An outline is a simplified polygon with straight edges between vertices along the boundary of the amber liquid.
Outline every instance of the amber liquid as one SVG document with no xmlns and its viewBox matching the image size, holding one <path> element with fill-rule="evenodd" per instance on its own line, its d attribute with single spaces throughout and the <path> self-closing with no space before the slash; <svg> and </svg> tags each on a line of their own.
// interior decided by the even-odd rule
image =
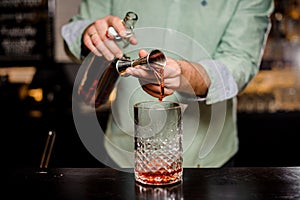
<svg viewBox="0 0 300 200">
<path fill-rule="evenodd" d="M 164 81 L 163 72 L 161 76 L 162 78 L 160 85 L 160 92 L 159 101 L 161 102 L 163 100 L 164 96 Z"/>
<path fill-rule="evenodd" d="M 92 106 L 99 107 L 107 103 L 110 95 L 120 74 L 115 70 L 115 65 L 116 59 L 112 62 L 104 61 L 102 57 L 95 57 L 95 59 L 89 68 L 86 69 L 82 79 L 85 80 L 80 83 L 77 90 L 79 97 L 87 104 Z M 97 63 L 102 63 L 102 67 Z M 83 77 L 86 76 L 86 78 Z"/>
<path fill-rule="evenodd" d="M 177 183 L 181 181 L 182 173 L 183 170 L 182 167 L 178 167 L 180 168 L 172 169 L 165 169 L 163 168 L 159 169 L 155 172 L 143 172 L 135 171 L 137 179 L 137 181 L 144 184 L 159 185 L 164 185 Z"/>
<path fill-rule="evenodd" d="M 160 103 L 163 100 L 164 96 L 164 66 L 160 66 L 159 68 L 155 67 L 157 68 L 153 68 L 154 74 L 160 87 L 160 94 L 158 99 Z"/>
</svg>

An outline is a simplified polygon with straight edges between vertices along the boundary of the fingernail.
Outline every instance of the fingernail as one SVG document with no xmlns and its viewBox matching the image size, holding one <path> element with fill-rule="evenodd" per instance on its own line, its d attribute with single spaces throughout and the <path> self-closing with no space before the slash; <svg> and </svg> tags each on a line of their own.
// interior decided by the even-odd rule
<svg viewBox="0 0 300 200">
<path fill-rule="evenodd" d="M 123 57 L 123 53 L 121 52 L 122 53 L 117 53 L 116 56 L 118 58 L 122 58 Z"/>
</svg>

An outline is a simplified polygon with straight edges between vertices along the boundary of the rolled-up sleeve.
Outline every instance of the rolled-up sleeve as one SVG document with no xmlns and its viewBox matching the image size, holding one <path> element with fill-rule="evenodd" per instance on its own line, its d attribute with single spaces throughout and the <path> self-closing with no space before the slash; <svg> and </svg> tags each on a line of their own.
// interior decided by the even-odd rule
<svg viewBox="0 0 300 200">
<path fill-rule="evenodd" d="M 213 55 L 213 59 L 224 64 L 231 73 L 237 85 L 239 91 L 243 90 L 250 81 L 258 72 L 263 53 L 263 51 L 271 25 L 270 20 L 270 16 L 273 11 L 273 0 L 241 0 L 226 30 L 223 35 L 215 54 Z"/>
<path fill-rule="evenodd" d="M 194 101 L 202 101 L 208 104 L 212 104 L 234 98 L 238 93 L 242 91 L 257 73 L 259 68 L 267 38 L 269 32 L 271 27 L 270 16 L 273 11 L 274 7 L 272 0 L 240 0 L 231 16 L 214 52 L 209 59 L 198 61 L 206 71 L 211 81 L 211 84 L 208 89 L 208 92 L 205 98 L 191 95 L 180 94 L 186 99 Z"/>
<path fill-rule="evenodd" d="M 100 1 L 94 1 L 82 0 L 80 6 L 79 14 L 72 17 L 68 23 L 62 26 L 61 30 L 61 34 L 64 40 L 66 47 L 68 50 L 72 55 L 70 55 L 76 58 L 76 59 L 81 60 L 82 35 L 85 29 L 98 18 L 101 18 L 109 14 L 110 14 L 111 6 L 111 2 L 110 0 Z"/>
<path fill-rule="evenodd" d="M 206 104 L 211 104 L 230 99 L 236 96 L 238 92 L 238 88 L 236 83 L 232 75 L 228 69 L 225 65 L 217 61 L 211 60 L 204 60 L 199 63 L 203 66 L 209 76 L 211 81 L 211 84 L 208 91 L 206 98 L 205 97 Z"/>
<path fill-rule="evenodd" d="M 274 7 L 272 0 L 256 0 L 250 1 L 246 0 L 242 0 L 238 5 L 236 10 L 219 44 L 215 54 L 213 56 L 212 60 L 204 60 L 199 62 L 206 70 L 211 80 L 211 84 L 205 99 L 206 104 L 211 104 L 230 99 L 234 97 L 247 86 L 247 85 L 258 72 L 268 34 L 271 27 L 270 16 L 273 11 Z"/>
<path fill-rule="evenodd" d="M 70 23 L 63 26 L 61 30 L 61 34 L 67 46 L 67 47 L 74 57 L 75 56 L 79 61 L 81 58 L 81 38 L 84 31 L 87 26 L 92 23 L 92 20 L 80 20 L 78 21 L 74 21 Z"/>
</svg>

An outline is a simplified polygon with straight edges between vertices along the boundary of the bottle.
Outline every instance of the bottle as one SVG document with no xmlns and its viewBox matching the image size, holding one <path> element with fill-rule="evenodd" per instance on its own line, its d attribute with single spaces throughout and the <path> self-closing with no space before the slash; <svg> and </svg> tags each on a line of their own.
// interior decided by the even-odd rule
<svg viewBox="0 0 300 200">
<path fill-rule="evenodd" d="M 164 68 L 166 64 L 166 58 L 164 54 L 158 49 L 153 49 L 147 56 L 133 60 L 126 58 L 116 59 L 112 62 L 103 70 L 99 67 L 99 63 L 107 63 L 103 57 L 97 57 L 95 56 L 89 61 L 90 65 L 89 70 L 86 70 L 83 81 L 78 88 L 78 93 L 81 98 L 83 98 L 84 102 L 99 109 L 102 105 L 106 105 L 109 101 L 109 97 L 112 91 L 120 76 L 126 76 L 126 69 L 129 67 L 134 67 L 138 65 L 142 65 L 146 66 L 149 70 L 153 70 L 159 84 L 163 86 L 163 76 Z M 97 69 L 99 71 L 93 71 Z M 163 96 L 163 90 L 162 93 Z"/>
<path fill-rule="evenodd" d="M 108 105 L 111 92 L 112 92 L 117 81 L 120 76 L 126 76 L 125 70 L 129 67 L 134 67 L 138 65 L 144 65 L 153 71 L 158 81 L 161 86 L 162 96 L 163 97 L 163 70 L 166 64 L 166 59 L 164 54 L 160 50 L 156 49 L 150 52 L 147 56 L 134 60 L 132 60 L 128 57 L 124 55 L 121 59 L 117 58 L 111 62 L 107 61 L 104 57 L 91 54 L 87 57 L 85 59 L 82 66 L 84 69 L 77 74 L 80 78 L 79 77 L 80 82 L 77 88 L 77 93 L 80 99 L 81 99 L 87 104 L 93 106 L 98 109 L 102 106 Z M 138 18 L 134 12 L 127 12 L 127 13 L 123 20 L 124 25 L 127 30 L 127 35 L 124 37 L 120 37 L 112 27 L 109 28 L 107 32 L 107 37 L 115 40 L 118 45 L 122 48 L 126 48 L 129 44 L 129 39 L 134 35 L 133 28 L 134 30 L 134 25 Z"/>
<path fill-rule="evenodd" d="M 133 12 L 127 12 L 125 16 L 122 21 L 126 29 L 126 33 L 125 37 L 120 37 L 116 31 L 113 27 L 109 27 L 106 33 L 106 36 L 111 39 L 114 39 L 121 48 L 125 48 L 130 44 L 129 40 L 134 34 L 134 26 L 138 18 L 137 14 Z"/>
<path fill-rule="evenodd" d="M 83 71 L 78 72 L 77 76 L 80 82 L 77 86 L 75 83 L 75 90 L 77 90 L 77 94 L 79 99 L 83 100 L 86 104 L 95 106 L 96 108 L 106 103 L 116 81 L 119 76 L 119 72 L 114 69 L 117 59 L 110 63 L 109 61 L 102 57 L 98 57 L 90 53 L 84 60 L 82 65 Z M 122 21 L 126 29 L 127 33 L 125 37 L 120 37 L 117 33 L 113 27 L 109 27 L 107 31 L 106 36 L 111 39 L 114 39 L 120 48 L 125 48 L 130 44 L 129 40 L 134 34 L 134 26 L 138 18 L 137 14 L 131 11 L 126 13 L 126 14 Z M 131 58 L 124 55 L 122 59 L 126 60 Z M 95 100 L 95 92 L 97 88 L 97 92 L 96 96 L 99 96 L 97 100 Z"/>
<path fill-rule="evenodd" d="M 134 67 L 138 65 L 145 65 L 148 69 L 153 70 L 159 84 L 162 85 L 163 81 L 163 70 L 166 64 L 166 57 L 160 50 L 156 49 L 150 52 L 147 56 L 134 60 L 130 60 L 126 58 L 120 59 L 115 59 L 104 71 L 98 82 L 95 95 L 95 108 L 99 107 L 107 102 L 110 95 L 120 75 L 121 76 L 126 76 L 126 72 L 125 72 L 128 67 Z"/>
</svg>

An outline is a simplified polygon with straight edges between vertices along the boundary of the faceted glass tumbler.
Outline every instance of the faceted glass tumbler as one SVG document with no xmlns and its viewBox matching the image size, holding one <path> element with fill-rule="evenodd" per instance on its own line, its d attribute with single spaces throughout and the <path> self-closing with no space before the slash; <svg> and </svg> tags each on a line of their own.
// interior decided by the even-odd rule
<svg viewBox="0 0 300 200">
<path fill-rule="evenodd" d="M 135 138 L 135 166 L 134 170 L 135 174 L 135 180 L 140 183 L 150 185 L 165 185 L 177 183 L 182 181 L 183 170 L 182 165 L 183 160 L 182 155 L 183 152 L 182 147 L 182 113 L 180 104 L 173 102 L 161 101 L 163 102 L 149 101 L 147 102 L 141 102 L 134 105 L 134 116 Z"/>
</svg>

